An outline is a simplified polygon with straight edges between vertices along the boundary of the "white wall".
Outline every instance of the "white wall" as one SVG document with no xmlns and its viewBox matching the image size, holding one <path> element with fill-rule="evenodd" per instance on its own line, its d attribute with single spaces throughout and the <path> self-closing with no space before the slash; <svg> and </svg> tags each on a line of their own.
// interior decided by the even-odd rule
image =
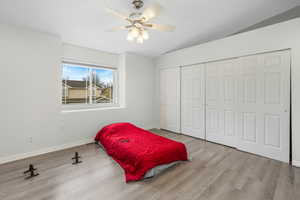
<svg viewBox="0 0 300 200">
<path fill-rule="evenodd" d="M 0 159 L 7 156 L 34 151 L 46 147 L 54 146 L 61 143 L 59 138 L 57 137 L 60 132 L 60 106 L 59 102 L 60 96 L 59 92 L 60 84 L 60 56 L 62 51 L 60 39 L 53 36 L 21 29 L 0 25 L 0 72 L 1 76 L 0 81 L 1 92 L 0 107 Z M 30 137 L 34 139 L 30 144 Z"/>
<path fill-rule="evenodd" d="M 0 24 L 0 72 L 1 76 L 0 81 L 1 94 L 0 105 L 0 163 L 6 162 L 34 155 L 86 143 L 92 141 L 97 131 L 104 125 L 114 122 L 128 121 L 144 128 L 151 128 L 158 127 L 157 120 L 154 116 L 154 98 L 155 90 L 154 86 L 155 70 L 153 61 L 147 58 L 129 54 L 119 55 L 68 45 L 63 45 L 59 37 L 20 28 Z M 121 72 L 120 82 L 121 86 L 122 107 L 117 109 L 84 110 L 71 112 L 62 112 L 61 99 L 61 58 L 109 66 L 117 66 Z"/>
<path fill-rule="evenodd" d="M 293 164 L 299 166 L 300 166 L 300 124 L 298 120 L 300 119 L 300 17 L 286 22 L 236 35 L 223 39 L 176 51 L 162 56 L 155 61 L 158 68 L 182 66 L 198 63 L 206 62 L 223 59 L 259 53 L 290 48 L 292 56 L 292 63 L 291 67 L 292 73 L 292 134 L 293 142 L 292 146 L 293 152 Z"/>
<path fill-rule="evenodd" d="M 117 54 L 109 53 L 97 50 L 81 47 L 69 44 L 63 44 L 63 50 L 62 59 L 63 59 L 76 62 L 76 61 L 85 63 L 86 64 L 93 64 L 101 66 L 114 67 L 118 67 L 119 63 L 119 55 Z"/>
</svg>

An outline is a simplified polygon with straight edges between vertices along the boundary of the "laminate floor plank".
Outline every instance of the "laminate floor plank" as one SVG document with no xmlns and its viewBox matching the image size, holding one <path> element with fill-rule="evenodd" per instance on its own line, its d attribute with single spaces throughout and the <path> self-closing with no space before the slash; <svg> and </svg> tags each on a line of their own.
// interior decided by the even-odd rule
<svg viewBox="0 0 300 200">
<path fill-rule="evenodd" d="M 180 163 L 152 178 L 126 184 L 122 168 L 100 148 L 94 144 L 90 144 L 17 161 L 0 166 L 0 200 L 93 200 L 98 199 L 121 200 L 202 200 L 300 200 L 300 169 L 281 162 L 247 153 L 231 148 L 191 137 L 153 128 L 152 132 L 174 140 L 183 142 L 187 147 L 190 161 Z M 40 175 L 30 180 L 26 180 L 23 173 L 31 162 L 36 166 Z M 71 158 L 77 150 L 82 157 L 83 163 L 73 166 Z"/>
</svg>

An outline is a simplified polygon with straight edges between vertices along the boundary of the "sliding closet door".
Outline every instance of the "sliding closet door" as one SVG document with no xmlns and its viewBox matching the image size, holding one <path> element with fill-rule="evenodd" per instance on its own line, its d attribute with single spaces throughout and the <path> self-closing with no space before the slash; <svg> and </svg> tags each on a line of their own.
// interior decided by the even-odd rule
<svg viewBox="0 0 300 200">
<path fill-rule="evenodd" d="M 205 76 L 204 65 L 194 65 L 192 66 L 182 67 L 181 74 L 181 132 L 184 134 L 203 139 L 205 139 Z"/>
<path fill-rule="evenodd" d="M 282 161 L 287 162 L 289 161 L 289 133 L 290 91 L 290 56 L 289 51 L 283 51 L 279 52 L 276 52 L 246 57 L 239 59 L 239 89 L 238 94 L 239 118 L 239 137 L 238 148 L 242 150 L 271 158 Z"/>
<path fill-rule="evenodd" d="M 160 71 L 160 124 L 161 128 L 175 132 L 180 132 L 180 67 L 176 68 L 164 69 Z"/>
<path fill-rule="evenodd" d="M 226 145 L 235 147 L 237 144 L 237 113 L 236 98 L 237 88 L 236 59 L 216 62 L 206 64 L 206 140 Z"/>
</svg>

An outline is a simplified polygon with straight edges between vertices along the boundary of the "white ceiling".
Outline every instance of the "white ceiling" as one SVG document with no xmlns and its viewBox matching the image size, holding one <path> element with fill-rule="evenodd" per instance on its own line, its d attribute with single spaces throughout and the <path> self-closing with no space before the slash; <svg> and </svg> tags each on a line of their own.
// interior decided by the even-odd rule
<svg viewBox="0 0 300 200">
<path fill-rule="evenodd" d="M 153 22 L 165 24 L 175 24 L 177 28 L 175 32 L 170 33 L 150 31 L 150 39 L 141 45 L 126 41 L 126 31 L 112 32 L 105 32 L 111 27 L 123 25 L 124 22 L 106 13 L 104 8 L 107 4 L 116 9 L 126 11 L 131 10 L 130 0 L 0 0 L 0 23 L 5 23 L 28 27 L 33 29 L 58 35 L 61 37 L 64 42 L 82 46 L 115 53 L 130 52 L 150 56 L 157 56 L 169 51 L 224 37 L 240 30 L 244 29 L 265 19 L 283 12 L 300 4 L 300 0 L 160 0 L 159 2 L 165 9 L 161 16 L 156 18 Z M 145 0 L 145 7 L 154 0 Z"/>
</svg>

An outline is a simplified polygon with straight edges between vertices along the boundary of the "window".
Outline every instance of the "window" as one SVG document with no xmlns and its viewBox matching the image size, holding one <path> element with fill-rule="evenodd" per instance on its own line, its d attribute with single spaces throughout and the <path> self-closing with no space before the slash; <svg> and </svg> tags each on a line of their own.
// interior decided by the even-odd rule
<svg viewBox="0 0 300 200">
<path fill-rule="evenodd" d="M 112 104 L 116 103 L 116 97 L 115 90 L 116 82 L 115 78 L 116 74 L 116 70 L 112 68 L 99 67 L 88 65 L 82 64 L 78 64 L 63 62 L 62 87 L 62 104 L 66 105 L 69 104 L 88 104 L 92 105 L 107 104 Z"/>
</svg>

